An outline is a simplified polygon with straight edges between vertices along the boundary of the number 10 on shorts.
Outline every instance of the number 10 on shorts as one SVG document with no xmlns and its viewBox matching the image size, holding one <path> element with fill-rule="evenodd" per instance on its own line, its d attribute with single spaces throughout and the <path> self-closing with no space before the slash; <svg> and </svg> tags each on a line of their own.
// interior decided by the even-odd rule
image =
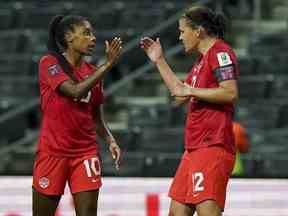
<svg viewBox="0 0 288 216">
<path fill-rule="evenodd" d="M 84 160 L 84 163 L 83 161 L 86 171 L 88 177 L 99 176 L 101 175 L 101 170 L 100 163 L 98 157 L 92 157 L 92 158 Z"/>
<path fill-rule="evenodd" d="M 204 176 L 202 172 L 195 172 L 193 173 L 192 174 L 192 178 L 193 188 L 193 192 L 197 192 L 204 191 L 203 180 L 204 182 Z"/>
</svg>

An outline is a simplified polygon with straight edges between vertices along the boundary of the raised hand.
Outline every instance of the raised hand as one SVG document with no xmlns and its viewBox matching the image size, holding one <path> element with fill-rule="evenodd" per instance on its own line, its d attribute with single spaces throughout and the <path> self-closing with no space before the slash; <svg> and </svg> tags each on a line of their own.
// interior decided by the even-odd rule
<svg viewBox="0 0 288 216">
<path fill-rule="evenodd" d="M 121 53 L 122 47 L 122 41 L 120 37 L 116 37 L 110 42 L 106 40 L 105 43 L 106 47 L 105 52 L 106 52 L 107 64 L 110 64 L 108 65 L 113 66 L 118 59 Z"/>
<path fill-rule="evenodd" d="M 157 61 L 161 59 L 163 56 L 162 46 L 161 45 L 160 40 L 158 37 L 155 42 L 154 40 L 148 37 L 145 37 L 141 39 L 140 44 L 141 48 L 145 51 L 146 55 L 149 57 L 152 62 L 157 63 Z"/>
</svg>

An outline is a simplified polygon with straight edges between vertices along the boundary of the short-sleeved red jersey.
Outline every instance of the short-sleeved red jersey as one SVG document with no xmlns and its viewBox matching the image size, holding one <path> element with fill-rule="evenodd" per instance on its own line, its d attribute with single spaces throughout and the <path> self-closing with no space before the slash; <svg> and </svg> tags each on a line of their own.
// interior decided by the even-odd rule
<svg viewBox="0 0 288 216">
<path fill-rule="evenodd" d="M 233 104 L 228 104 L 224 105 L 214 104 L 199 100 L 191 99 L 188 105 L 188 109 L 186 121 L 185 134 L 185 149 L 190 150 L 201 148 L 213 145 L 219 145 L 224 147 L 228 152 L 235 153 L 234 137 L 232 127 L 232 123 L 234 108 Z M 231 47 L 221 40 L 217 40 L 212 47 L 208 50 L 206 54 L 199 57 L 187 77 L 186 82 L 193 87 L 198 88 L 215 88 L 219 87 L 219 83 L 226 80 L 237 79 L 239 72 L 237 58 Z"/>
<path fill-rule="evenodd" d="M 40 136 L 38 142 L 38 151 L 42 151 L 54 156 L 67 157 L 77 157 L 89 154 L 96 154 L 98 151 L 98 146 L 96 142 L 96 126 L 93 117 L 93 112 L 97 106 L 103 103 L 103 98 L 102 83 L 100 80 L 84 99 L 78 100 L 62 95 L 57 89 L 62 82 L 69 79 L 68 75 L 61 68 L 57 59 L 49 54 L 41 58 L 39 66 L 39 80 L 41 99 L 42 122 L 41 123 Z M 80 81 L 88 76 L 93 72 L 94 66 L 82 60 L 81 67 L 72 69 L 76 79 Z"/>
</svg>

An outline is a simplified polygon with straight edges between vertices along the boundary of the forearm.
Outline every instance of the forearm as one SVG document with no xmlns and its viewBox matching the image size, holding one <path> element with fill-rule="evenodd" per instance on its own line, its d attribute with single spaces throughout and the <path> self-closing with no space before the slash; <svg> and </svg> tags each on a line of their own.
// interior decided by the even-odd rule
<svg viewBox="0 0 288 216">
<path fill-rule="evenodd" d="M 183 97 L 179 97 L 175 96 L 174 99 L 173 103 L 172 101 L 172 106 L 176 106 L 175 107 L 179 106 L 188 102 L 191 97 L 189 96 Z"/>
<path fill-rule="evenodd" d="M 96 131 L 97 135 L 101 138 L 107 143 L 109 144 L 113 141 L 115 140 L 113 136 L 108 127 L 104 121 L 100 121 L 102 122 L 97 122 Z"/>
<path fill-rule="evenodd" d="M 220 104 L 233 103 L 238 99 L 238 95 L 233 91 L 230 91 L 226 89 L 220 87 L 218 88 L 191 88 L 190 91 L 190 96 L 194 97 L 194 98 L 199 100 L 204 101 L 211 103 Z"/>
<path fill-rule="evenodd" d="M 83 80 L 78 83 L 71 79 L 65 81 L 59 86 L 59 90 L 63 95 L 74 98 L 79 100 L 86 96 L 87 96 L 88 92 L 93 88 L 98 81 L 102 79 L 103 75 L 110 69 L 110 65 L 108 64 L 104 64 L 102 65 L 93 71 L 95 72 L 90 75 L 90 76 Z"/>
<path fill-rule="evenodd" d="M 97 68 L 96 68 L 94 72 L 88 77 L 84 80 L 76 84 L 75 83 L 74 92 L 74 97 L 79 99 L 86 95 L 90 91 L 93 86 L 95 86 L 95 83 L 102 79 L 103 75 L 110 69 L 110 65 L 108 64 L 104 64 Z"/>
<path fill-rule="evenodd" d="M 159 71 L 162 78 L 165 84 L 169 90 L 172 95 L 175 95 L 175 89 L 177 85 L 177 83 L 182 83 L 175 74 L 170 67 L 166 61 L 164 57 L 157 61 L 156 66 Z"/>
</svg>

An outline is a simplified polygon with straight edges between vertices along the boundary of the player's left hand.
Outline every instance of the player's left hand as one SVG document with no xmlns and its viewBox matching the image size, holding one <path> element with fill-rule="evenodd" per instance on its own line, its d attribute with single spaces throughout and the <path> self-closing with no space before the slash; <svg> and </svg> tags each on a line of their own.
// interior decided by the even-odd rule
<svg viewBox="0 0 288 216">
<path fill-rule="evenodd" d="M 112 156 L 112 157 L 114 160 L 116 170 L 119 170 L 120 169 L 120 165 L 121 151 L 120 147 L 118 145 L 115 140 L 114 140 L 110 142 L 109 146 L 109 150 Z"/>
<path fill-rule="evenodd" d="M 180 97 L 184 97 L 191 96 L 193 88 L 186 83 L 178 82 L 176 84 L 175 82 L 174 92 L 173 90 L 174 94 L 174 95 L 171 96 Z"/>
</svg>

